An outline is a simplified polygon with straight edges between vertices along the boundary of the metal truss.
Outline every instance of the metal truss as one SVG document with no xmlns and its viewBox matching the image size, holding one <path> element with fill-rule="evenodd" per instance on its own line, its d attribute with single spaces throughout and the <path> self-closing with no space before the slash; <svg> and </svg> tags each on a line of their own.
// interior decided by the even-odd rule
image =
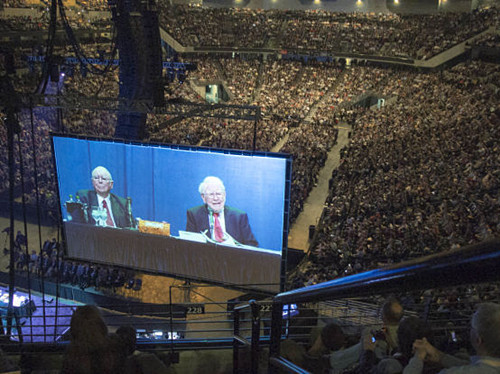
<svg viewBox="0 0 500 374">
<path fill-rule="evenodd" d="M 72 110 L 96 110 L 161 114 L 176 116 L 191 117 L 217 118 L 236 119 L 254 121 L 258 121 L 261 116 L 261 108 L 256 106 L 195 103 L 183 100 L 172 102 L 168 102 L 164 105 L 160 107 L 155 107 L 152 101 L 148 100 L 102 97 L 93 97 L 74 95 L 52 95 L 30 94 L 21 94 L 21 102 L 23 107 L 48 107 Z"/>
<path fill-rule="evenodd" d="M 96 65 L 102 65 L 106 66 L 111 64 L 114 65 L 120 65 L 120 60 L 116 59 L 110 60 L 111 59 L 88 58 L 68 57 L 61 57 L 62 61 L 67 65 L 89 64 Z M 189 71 L 196 70 L 196 65 L 192 63 L 177 62 L 167 61 L 162 62 L 162 67 L 168 70 L 185 70 Z M 27 62 L 46 62 L 46 56 L 27 56 L 26 59 Z"/>
</svg>

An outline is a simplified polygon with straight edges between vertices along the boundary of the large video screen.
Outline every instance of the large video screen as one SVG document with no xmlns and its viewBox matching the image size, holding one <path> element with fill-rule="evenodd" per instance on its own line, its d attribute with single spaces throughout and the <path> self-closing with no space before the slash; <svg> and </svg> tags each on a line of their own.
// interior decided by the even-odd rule
<svg viewBox="0 0 500 374">
<path fill-rule="evenodd" d="M 53 135 L 53 144 L 57 174 L 60 202 L 68 254 L 72 258 L 112 264 L 204 281 L 276 291 L 280 282 L 281 256 L 286 244 L 288 229 L 288 209 L 291 169 L 291 159 L 288 155 L 124 142 L 112 140 L 93 139 Z"/>
</svg>

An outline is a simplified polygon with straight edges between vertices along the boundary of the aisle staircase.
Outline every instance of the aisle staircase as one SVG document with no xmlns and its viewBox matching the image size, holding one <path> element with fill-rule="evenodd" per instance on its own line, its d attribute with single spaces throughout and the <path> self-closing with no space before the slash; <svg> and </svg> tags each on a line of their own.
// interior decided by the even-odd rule
<svg viewBox="0 0 500 374">
<path fill-rule="evenodd" d="M 327 100 L 327 98 L 331 96 L 331 95 L 337 88 L 339 84 L 342 80 L 344 75 L 345 75 L 345 69 L 340 72 L 340 73 L 337 77 L 334 84 L 331 86 L 329 88 L 321 98 L 312 105 L 310 110 L 309 112 L 304 119 L 305 124 L 306 123 L 312 123 L 312 119 L 316 113 L 318 108 L 320 104 Z"/>
<path fill-rule="evenodd" d="M 261 62 L 259 66 L 257 79 L 256 80 L 256 84 L 255 89 L 252 96 L 252 102 L 254 102 L 260 99 L 260 93 L 262 85 L 262 76 L 265 64 L 266 63 Z"/>
<path fill-rule="evenodd" d="M 310 226 L 314 226 L 318 223 L 324 208 L 325 201 L 329 194 L 329 180 L 332 174 L 332 171 L 338 167 L 340 160 L 340 150 L 347 145 L 349 140 L 348 135 L 351 129 L 346 123 L 338 127 L 339 131 L 337 141 L 328 154 L 324 167 L 320 170 L 316 186 L 312 189 L 304 203 L 303 210 L 290 228 L 288 239 L 288 247 L 305 251 L 309 250 L 309 237 L 308 235 Z"/>
</svg>

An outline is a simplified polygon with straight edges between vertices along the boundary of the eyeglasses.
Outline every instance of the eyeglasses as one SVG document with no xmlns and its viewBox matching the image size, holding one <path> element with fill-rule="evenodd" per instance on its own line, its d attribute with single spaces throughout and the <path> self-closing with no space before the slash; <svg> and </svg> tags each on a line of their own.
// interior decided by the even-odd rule
<svg viewBox="0 0 500 374">
<path fill-rule="evenodd" d="M 224 193 L 222 192 L 217 192 L 213 193 L 206 193 L 203 195 L 212 199 L 216 197 L 219 198 L 220 198 L 224 196 Z"/>
<path fill-rule="evenodd" d="M 109 178 L 101 176 L 93 176 L 92 179 L 95 180 L 100 180 L 105 182 L 110 181 L 111 181 L 111 178 Z"/>
</svg>

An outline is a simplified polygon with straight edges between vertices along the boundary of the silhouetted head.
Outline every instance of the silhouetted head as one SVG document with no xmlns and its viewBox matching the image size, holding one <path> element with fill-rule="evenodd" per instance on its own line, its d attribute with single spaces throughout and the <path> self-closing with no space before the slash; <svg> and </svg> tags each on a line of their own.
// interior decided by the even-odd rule
<svg viewBox="0 0 500 374">
<path fill-rule="evenodd" d="M 341 349 L 346 343 L 346 338 L 340 326 L 334 323 L 330 323 L 323 327 L 321 331 L 321 339 L 325 347 L 330 350 L 335 351 Z"/>
<path fill-rule="evenodd" d="M 78 306 L 72 316 L 70 326 L 71 340 L 78 345 L 88 347 L 90 351 L 92 347 L 96 348 L 106 344 L 108 335 L 108 330 L 98 308 L 92 305 Z"/>
<path fill-rule="evenodd" d="M 479 356 L 488 356 L 500 358 L 500 304 L 490 303 L 483 303 L 478 306 L 472 318 L 470 335 L 471 343 Z"/>
</svg>

